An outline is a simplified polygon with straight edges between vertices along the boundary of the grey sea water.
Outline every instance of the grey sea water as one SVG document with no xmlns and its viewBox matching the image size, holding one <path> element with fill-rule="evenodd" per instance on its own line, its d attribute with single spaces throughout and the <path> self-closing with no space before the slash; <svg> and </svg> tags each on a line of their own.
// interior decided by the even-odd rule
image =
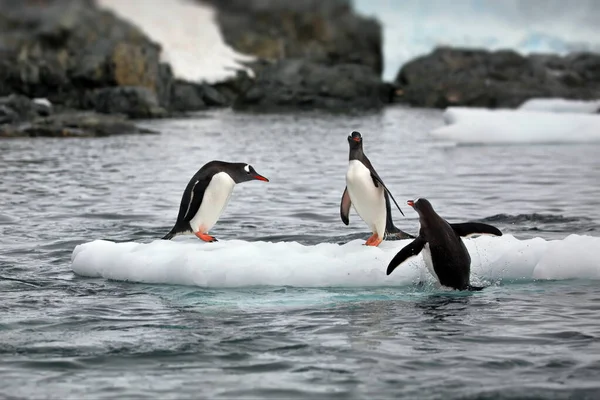
<svg viewBox="0 0 600 400">
<path fill-rule="evenodd" d="M 81 139 L 19 139 L 0 142 L 0 398 L 60 399 L 199 398 L 316 398 L 368 399 L 383 398 L 460 399 L 533 398 L 600 399 L 600 285 L 594 280 L 545 281 L 493 286 L 474 294 L 439 292 L 432 288 L 346 288 L 257 287 L 241 289 L 207 289 L 190 286 L 149 285 L 79 277 L 70 270 L 70 256 L 76 245 L 97 239 L 148 242 L 164 235 L 175 220 L 182 190 L 199 167 L 212 158 L 250 163 L 272 181 L 238 184 L 227 209 L 211 234 L 223 239 L 343 243 L 370 235 L 354 212 L 347 228 L 338 217 L 348 150 L 346 136 L 354 129 L 363 133 L 365 151 L 402 207 L 409 198 L 428 197 L 441 215 L 450 220 L 484 220 L 521 239 L 536 237 L 559 240 L 571 234 L 600 236 L 600 170 L 599 145 L 457 146 L 431 141 L 426 132 L 443 124 L 440 111 L 391 107 L 380 114 L 354 117 L 316 114 L 288 115 L 247 115 L 224 111 L 204 113 L 188 119 L 145 122 L 160 135 Z M 419 226 L 414 212 L 403 206 L 406 218 L 395 212 L 397 226 L 414 234 Z"/>
</svg>

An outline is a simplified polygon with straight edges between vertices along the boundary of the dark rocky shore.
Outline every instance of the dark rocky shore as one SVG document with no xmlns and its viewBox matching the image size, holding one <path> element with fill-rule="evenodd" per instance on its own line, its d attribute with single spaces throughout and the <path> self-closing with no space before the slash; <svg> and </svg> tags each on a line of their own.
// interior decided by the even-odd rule
<svg viewBox="0 0 600 400">
<path fill-rule="evenodd" d="M 165 118 L 214 107 L 229 107 L 246 112 L 271 112 L 321 109 L 333 112 L 360 112 L 378 110 L 390 103 L 399 102 L 415 106 L 441 108 L 452 105 L 496 107 L 515 107 L 531 97 L 562 97 L 576 99 L 600 98 L 600 55 L 576 54 L 566 57 L 535 55 L 526 58 L 511 51 L 490 52 L 475 50 L 441 48 L 404 65 L 393 84 L 383 82 L 382 28 L 376 20 L 356 15 L 349 0 L 196 0 L 213 5 L 217 11 L 217 19 L 226 42 L 239 52 L 255 56 L 257 60 L 248 65 L 256 74 L 252 79 L 244 71 L 228 81 L 213 85 L 176 79 L 169 64 L 161 62 L 161 48 L 135 26 L 96 6 L 95 0 L 0 0 L 0 136 L 97 136 L 128 133 L 149 133 L 137 128 L 133 121 L 140 118 Z"/>
<path fill-rule="evenodd" d="M 202 0 L 213 5 L 218 11 L 218 20 L 226 43 L 239 52 L 256 56 L 260 61 L 251 66 L 256 73 L 256 79 L 248 81 L 232 100 L 234 109 L 256 111 L 277 111 L 319 109 L 348 112 L 380 109 L 391 99 L 392 87 L 381 80 L 383 65 L 382 42 L 382 27 L 376 20 L 356 15 L 349 0 L 308 0 L 296 1 L 274 0 Z"/>
<path fill-rule="evenodd" d="M 99 9 L 93 0 L 0 0 L 0 136 L 99 136 L 111 134 L 148 132 L 137 128 L 131 119 L 168 117 L 182 112 L 202 110 L 212 106 L 227 106 L 226 97 L 208 84 L 185 82 L 175 79 L 169 65 L 160 61 L 161 48 L 137 28 L 109 12 Z M 34 99 L 48 99 L 50 106 L 40 108 L 41 101 Z"/>
<path fill-rule="evenodd" d="M 0 0 L 0 136 L 79 136 L 139 132 L 130 120 L 140 118 L 162 118 L 213 107 L 233 106 L 236 110 L 269 111 L 316 109 L 347 112 L 380 109 L 391 99 L 392 86 L 381 81 L 383 64 L 381 27 L 377 21 L 355 15 L 349 0 L 304 0 L 293 2 L 278 0 L 204 0 L 217 8 L 219 23 L 226 41 L 240 52 L 257 56 L 257 61 L 249 66 L 257 73 L 254 80 L 241 71 L 236 78 L 212 86 L 204 83 L 182 81 L 175 78 L 169 65 L 160 61 L 161 48 L 135 26 L 98 7 L 93 0 Z M 40 99 L 46 99 L 51 103 L 42 110 Z"/>
<path fill-rule="evenodd" d="M 414 106 L 444 108 L 450 106 L 462 106 L 515 108 L 528 99 L 541 97 L 585 100 L 600 99 L 600 54 L 576 53 L 564 57 L 541 54 L 525 56 L 509 50 L 492 52 L 483 50 L 452 48 L 443 47 L 435 50 L 431 54 L 416 59 L 404 65 L 397 75 L 395 83 L 403 95 L 398 100 Z"/>
</svg>

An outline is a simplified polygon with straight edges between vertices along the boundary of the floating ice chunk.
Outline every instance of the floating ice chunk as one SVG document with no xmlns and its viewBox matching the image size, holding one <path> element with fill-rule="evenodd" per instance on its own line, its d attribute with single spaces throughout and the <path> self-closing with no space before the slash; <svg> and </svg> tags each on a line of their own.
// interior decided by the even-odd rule
<svg viewBox="0 0 600 400">
<path fill-rule="evenodd" d="M 430 133 L 434 138 L 441 139 L 463 144 L 550 143 L 581 143 L 600 142 L 600 115 L 591 115 L 579 113 L 557 113 L 537 111 L 507 110 L 492 110 L 481 108 L 450 107 L 444 111 L 444 119 L 447 125 L 434 130 Z"/>
<path fill-rule="evenodd" d="M 246 70 L 252 77 L 254 72 L 240 63 L 254 60 L 254 57 L 238 53 L 225 43 L 215 17 L 215 10 L 208 5 L 196 1 L 184 0 L 98 0 L 98 4 L 140 28 L 149 38 L 161 45 L 163 61 L 170 62 L 174 75 L 178 78 L 190 81 L 214 83 L 226 80 L 235 76 L 237 70 Z"/>
<path fill-rule="evenodd" d="M 34 104 L 45 107 L 50 108 L 52 107 L 52 103 L 46 98 L 34 98 L 33 100 Z"/>
<path fill-rule="evenodd" d="M 135 282 L 188 285 L 214 288 L 264 286 L 329 287 L 367 287 L 411 285 L 428 274 L 421 254 L 404 263 L 389 276 L 385 274 L 389 260 L 411 240 L 383 242 L 378 248 L 364 246 L 361 239 L 341 245 L 330 243 L 308 246 L 293 242 L 249 242 L 238 240 L 204 243 L 194 238 L 184 238 L 172 241 L 159 240 L 144 244 L 131 242 L 121 243 L 99 240 L 77 246 L 72 253 L 72 269 L 77 275 Z M 464 240 L 472 259 L 472 280 L 494 282 L 501 280 L 564 279 L 577 278 L 600 279 L 600 237 L 572 235 L 563 240 L 549 241 L 539 238 L 520 240 L 510 235 L 500 237 L 482 236 Z"/>
<path fill-rule="evenodd" d="M 385 271 L 389 257 L 399 246 L 388 242 L 378 248 L 363 246 L 364 241 L 357 240 L 344 245 L 325 243 L 313 246 L 305 246 L 295 242 L 247 242 L 238 240 L 204 243 L 193 238 L 188 241 L 156 241 L 146 244 L 130 243 L 116 243 L 100 240 L 77 246 L 72 254 L 72 269 L 80 275 L 138 282 L 190 285 L 205 287 L 238 287 L 267 285 L 311 287 L 328 286 L 392 286 L 405 285 L 417 276 L 419 262 L 417 258 L 411 260 L 399 271 L 386 278 Z"/>
<path fill-rule="evenodd" d="M 557 98 L 541 98 L 537 99 L 531 99 L 524 102 L 519 108 L 519 110 L 530 111 L 544 111 L 562 113 L 585 113 L 589 114 L 600 113 L 600 100 L 585 101 L 579 100 L 572 100 Z"/>
<path fill-rule="evenodd" d="M 549 242 L 547 251 L 545 251 L 542 257 L 536 266 L 533 277 L 537 279 L 551 279 L 558 280 L 560 279 L 600 277 L 600 262 L 598 246 L 599 242 L 596 237 L 571 235 L 563 240 Z"/>
</svg>

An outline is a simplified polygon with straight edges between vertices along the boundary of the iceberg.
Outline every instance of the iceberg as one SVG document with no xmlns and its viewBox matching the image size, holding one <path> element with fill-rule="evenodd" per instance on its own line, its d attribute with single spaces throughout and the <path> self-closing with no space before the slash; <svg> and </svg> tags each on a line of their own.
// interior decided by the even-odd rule
<svg viewBox="0 0 600 400">
<path fill-rule="evenodd" d="M 237 52 L 225 43 L 215 17 L 215 10 L 208 5 L 185 0 L 156 1 L 142 0 L 98 0 L 98 5 L 113 12 L 118 16 L 130 22 L 140 29 L 151 39 L 162 46 L 162 61 L 170 63 L 176 77 L 187 81 L 198 82 L 216 83 L 235 77 L 237 71 L 244 70 L 252 77 L 253 71 L 241 63 L 254 60 L 254 57 Z"/>
<path fill-rule="evenodd" d="M 515 110 L 503 109 L 493 110 L 482 108 L 450 107 L 443 112 L 444 121 L 447 125 L 436 129 L 430 132 L 431 136 L 437 139 L 450 141 L 459 144 L 477 144 L 574 143 L 595 143 L 600 142 L 600 115 L 577 113 L 558 113 L 543 111 Z"/>
<path fill-rule="evenodd" d="M 519 108 L 520 110 L 531 111 L 543 111 L 569 113 L 584 113 L 591 114 L 600 113 L 600 100 L 592 100 L 588 101 L 580 100 L 573 100 L 558 98 L 537 98 L 525 101 Z"/>
<path fill-rule="evenodd" d="M 239 240 L 226 240 L 213 243 L 204 243 L 192 237 L 183 236 L 171 241 L 159 240 L 148 243 L 125 242 L 119 243 L 103 240 L 97 240 L 79 245 L 72 252 L 71 267 L 76 275 L 131 282 L 196 286 L 206 288 L 235 288 L 259 286 L 326 287 L 400 287 L 413 284 L 424 278 L 429 282 L 434 281 L 427 271 L 421 254 L 406 261 L 390 275 L 386 276 L 387 264 L 401 248 L 412 240 L 385 241 L 378 247 L 366 247 L 363 240 L 354 240 L 344 244 L 326 243 L 306 246 L 296 242 L 251 242 Z M 471 256 L 471 281 L 477 284 L 492 284 L 504 281 L 518 281 L 572 279 L 600 279 L 600 237 L 571 235 L 562 240 L 546 240 L 539 238 L 520 240 L 510 234 L 501 237 L 483 236 L 463 239 Z"/>
</svg>

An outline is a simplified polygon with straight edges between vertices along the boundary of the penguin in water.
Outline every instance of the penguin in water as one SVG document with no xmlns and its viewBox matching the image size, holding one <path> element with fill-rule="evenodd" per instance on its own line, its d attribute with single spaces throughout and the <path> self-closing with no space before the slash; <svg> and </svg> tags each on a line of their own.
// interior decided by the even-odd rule
<svg viewBox="0 0 600 400">
<path fill-rule="evenodd" d="M 388 265 L 387 275 L 391 274 L 398 265 L 423 251 L 423 257 L 428 270 L 439 282 L 443 286 L 459 290 L 468 290 L 472 291 L 484 289 L 470 285 L 470 267 L 471 259 L 467 249 L 460 237 L 476 234 L 487 234 L 502 236 L 502 231 L 490 225 L 481 223 L 466 223 L 450 224 L 435 212 L 430 202 L 423 198 L 415 201 L 410 200 L 406 203 L 415 209 L 419 216 L 420 227 L 419 236 L 413 241 L 398 252 Z"/>
<path fill-rule="evenodd" d="M 348 138 L 349 148 L 349 163 L 346 175 L 346 187 L 341 198 L 340 213 L 344 225 L 349 225 L 349 215 L 351 204 L 371 230 L 373 234 L 366 242 L 366 246 L 378 246 L 385 237 L 395 237 L 401 239 L 415 237 L 398 229 L 392 222 L 390 196 L 399 210 L 404 215 L 398 204 L 381 179 L 364 153 L 362 135 L 354 130 Z"/>
<path fill-rule="evenodd" d="M 176 223 L 169 233 L 161 239 L 169 240 L 177 235 L 192 232 L 200 239 L 206 242 L 213 242 L 218 240 L 209 235 L 209 231 L 215 224 L 228 203 L 235 184 L 253 180 L 269 182 L 267 178 L 258 174 L 251 165 L 243 163 L 232 163 L 221 161 L 211 161 L 204 165 L 190 180 L 183 193 Z"/>
</svg>

